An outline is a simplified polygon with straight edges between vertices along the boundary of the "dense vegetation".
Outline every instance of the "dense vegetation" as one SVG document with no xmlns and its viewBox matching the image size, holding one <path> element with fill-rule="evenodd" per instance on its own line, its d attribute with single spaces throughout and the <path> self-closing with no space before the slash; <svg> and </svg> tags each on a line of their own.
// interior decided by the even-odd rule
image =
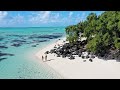
<svg viewBox="0 0 120 90">
<path fill-rule="evenodd" d="M 89 14 L 86 19 L 85 21 L 81 22 L 80 21 L 77 25 L 73 25 L 66 27 L 67 40 L 72 44 L 74 44 L 82 38 L 80 37 L 86 37 L 87 39 L 86 38 L 87 44 L 85 46 L 87 51 L 94 53 L 95 55 L 102 56 L 106 56 L 104 55 L 112 53 L 113 57 L 112 55 L 113 58 L 120 57 L 120 11 L 106 11 L 104 12 L 100 15 L 98 16 L 94 13 Z"/>
</svg>

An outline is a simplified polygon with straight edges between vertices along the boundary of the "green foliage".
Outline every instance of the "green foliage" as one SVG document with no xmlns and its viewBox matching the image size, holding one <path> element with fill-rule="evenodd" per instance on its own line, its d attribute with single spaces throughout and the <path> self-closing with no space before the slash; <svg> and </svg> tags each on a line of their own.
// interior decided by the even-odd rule
<svg viewBox="0 0 120 90">
<path fill-rule="evenodd" d="M 120 38 L 117 38 L 115 41 L 115 47 L 120 50 Z"/>
<path fill-rule="evenodd" d="M 96 37 L 94 38 L 88 42 L 87 47 L 88 50 L 94 53 L 98 53 L 101 52 L 101 51 L 103 47 L 103 43 L 102 39 L 100 35 L 96 35 L 98 36 L 94 36 Z"/>
<path fill-rule="evenodd" d="M 67 40 L 71 43 L 75 43 L 77 40 L 79 36 L 79 34 L 77 33 L 79 33 L 77 29 L 77 26 L 75 25 L 71 25 L 73 26 L 69 26 L 66 28 Z"/>
<path fill-rule="evenodd" d="M 104 45 L 105 46 L 109 46 L 107 45 L 111 44 L 111 38 L 109 33 L 105 33 L 102 37 Z"/>
<path fill-rule="evenodd" d="M 79 38 L 81 33 L 85 36 L 83 37 L 87 37 L 87 49 L 92 52 L 97 53 L 105 52 L 109 50 L 113 45 L 114 47 L 115 48 L 120 50 L 120 11 L 106 11 L 102 13 L 102 14 L 98 16 L 94 13 L 92 13 L 88 15 L 86 20 L 82 22 L 79 22 L 77 25 L 73 25 L 66 27 L 66 31 L 67 37 L 70 43 L 75 43 L 78 39 Z M 95 37 L 92 37 L 93 36 Z"/>
</svg>

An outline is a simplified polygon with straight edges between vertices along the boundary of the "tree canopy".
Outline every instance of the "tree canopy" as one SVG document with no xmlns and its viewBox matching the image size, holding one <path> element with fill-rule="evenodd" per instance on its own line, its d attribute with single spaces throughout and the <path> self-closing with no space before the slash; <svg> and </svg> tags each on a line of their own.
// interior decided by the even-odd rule
<svg viewBox="0 0 120 90">
<path fill-rule="evenodd" d="M 112 48 L 117 49 L 115 50 L 120 50 L 120 11 L 106 11 L 104 12 L 100 15 L 98 16 L 94 13 L 89 14 L 86 19 L 86 20 L 75 25 L 73 25 L 66 27 L 67 40 L 71 43 L 75 43 L 80 37 L 81 39 L 80 34 L 82 33 L 85 38 L 86 36 L 87 40 L 87 50 L 91 51 L 92 52 L 98 54 L 96 53 L 101 53 L 105 52 L 104 53 L 108 51 Z"/>
</svg>

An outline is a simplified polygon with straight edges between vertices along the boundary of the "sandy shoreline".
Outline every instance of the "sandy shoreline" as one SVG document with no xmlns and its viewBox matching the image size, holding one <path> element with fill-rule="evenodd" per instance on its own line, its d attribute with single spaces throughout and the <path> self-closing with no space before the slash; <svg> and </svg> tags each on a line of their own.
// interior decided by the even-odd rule
<svg viewBox="0 0 120 90">
<path fill-rule="evenodd" d="M 42 63 L 48 64 L 47 65 L 49 66 L 54 70 L 63 76 L 64 78 L 69 79 L 120 79 L 120 63 L 115 61 L 116 60 L 113 60 L 105 61 L 97 58 L 97 56 L 94 60 L 93 58 L 93 62 L 91 62 L 87 59 L 82 59 L 81 57 L 77 57 L 77 55 L 74 60 L 69 60 L 68 58 L 56 57 L 56 55 L 54 54 L 48 54 L 48 61 Z M 63 41 L 66 39 L 64 38 L 59 39 L 61 40 L 56 41 L 56 42 L 51 44 L 39 51 L 36 55 L 37 59 L 38 57 L 40 61 L 42 61 L 41 57 L 43 56 L 46 51 L 50 51 L 51 48 L 52 50 L 54 46 L 58 44 L 63 44 Z M 85 62 L 83 62 L 83 60 L 88 60 Z"/>
</svg>

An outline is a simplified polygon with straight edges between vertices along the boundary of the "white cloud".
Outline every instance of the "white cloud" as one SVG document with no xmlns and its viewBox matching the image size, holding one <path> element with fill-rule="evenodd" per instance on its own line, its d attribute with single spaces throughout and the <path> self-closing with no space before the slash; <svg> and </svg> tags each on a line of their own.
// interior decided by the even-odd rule
<svg viewBox="0 0 120 90">
<path fill-rule="evenodd" d="M 30 16 L 30 17 L 29 21 L 33 23 L 42 23 L 40 22 L 45 23 L 49 20 L 51 12 L 49 11 L 40 11 L 38 12 L 33 13 L 33 16 Z"/>
<path fill-rule="evenodd" d="M 15 15 L 17 16 L 11 17 L 11 18 L 6 20 L 6 25 L 10 26 L 11 25 L 16 25 L 17 27 L 18 24 L 22 24 L 26 21 L 25 20 L 24 16 L 22 16 L 19 14 Z"/>
<path fill-rule="evenodd" d="M 70 12 L 68 17 L 70 18 L 73 14 L 73 12 Z"/>
<path fill-rule="evenodd" d="M 13 16 L 12 17 L 12 13 L 10 16 L 9 12 L 4 11 L 0 11 L 0 26 L 17 26 L 26 24 L 33 25 L 50 25 L 48 24 L 53 25 L 62 25 L 60 26 L 64 25 L 68 25 L 77 23 L 83 20 L 85 20 L 86 16 L 86 13 L 84 12 L 80 14 L 79 12 L 77 15 L 73 12 L 68 12 L 68 14 L 63 14 L 63 11 L 62 13 L 60 12 L 56 12 L 52 11 L 54 12 L 48 11 L 36 11 L 32 12 L 29 14 L 25 16 L 23 12 L 23 15 L 19 13 L 17 15 Z M 74 13 L 74 17 L 73 15 Z"/>
<path fill-rule="evenodd" d="M 30 16 L 29 21 L 35 24 L 36 23 L 48 23 L 53 22 L 51 23 L 55 22 L 59 22 L 60 20 L 60 14 L 59 13 L 55 13 L 50 11 L 38 11 L 40 12 L 36 12 L 32 14 L 34 15 Z"/>
<path fill-rule="evenodd" d="M 54 19 L 58 19 L 60 16 L 59 12 L 58 14 L 57 12 L 54 17 Z"/>
<path fill-rule="evenodd" d="M 49 19 L 49 22 L 60 22 L 60 14 L 58 13 L 53 13 Z"/>
<path fill-rule="evenodd" d="M 8 12 L 4 11 L 0 11 L 0 26 L 12 26 L 16 25 L 16 26 L 20 24 L 22 24 L 26 21 L 25 20 L 24 16 L 22 16 L 18 13 L 16 16 L 12 16 L 8 15 Z"/>
<path fill-rule="evenodd" d="M 75 22 L 77 23 L 86 19 L 86 15 L 88 15 L 84 12 L 81 14 L 77 14 Z"/>
<path fill-rule="evenodd" d="M 0 20 L 4 19 L 6 17 L 8 13 L 5 11 L 0 11 Z"/>
<path fill-rule="evenodd" d="M 21 16 L 19 13 L 17 16 L 13 17 L 12 21 L 14 22 L 21 23 L 22 22 L 23 23 L 25 19 L 24 20 L 24 16 Z"/>
<path fill-rule="evenodd" d="M 34 12 L 29 18 L 29 22 L 35 24 L 44 24 L 48 23 L 46 24 L 50 23 L 48 24 L 53 23 L 60 23 L 58 24 L 62 23 L 63 25 L 68 24 L 72 22 L 74 22 L 75 18 L 73 20 L 72 14 L 73 16 L 73 12 L 69 12 L 67 16 L 63 16 L 61 15 L 62 13 L 53 12 L 47 11 L 41 11 L 37 12 Z"/>
<path fill-rule="evenodd" d="M 66 15 L 68 16 L 61 15 L 63 14 L 60 12 L 56 12 L 44 11 L 40 11 L 38 12 L 34 12 L 29 18 L 29 22 L 33 24 L 41 24 L 39 25 L 44 24 L 53 24 L 51 23 L 56 24 L 61 25 L 59 24 L 64 25 L 68 24 L 66 25 L 68 25 L 75 22 L 76 18 L 72 17 L 73 13 L 74 12 L 70 12 Z"/>
<path fill-rule="evenodd" d="M 43 20 L 49 19 L 50 15 L 50 11 L 46 11 L 42 13 L 44 14 L 41 16 L 42 21 Z"/>
</svg>

